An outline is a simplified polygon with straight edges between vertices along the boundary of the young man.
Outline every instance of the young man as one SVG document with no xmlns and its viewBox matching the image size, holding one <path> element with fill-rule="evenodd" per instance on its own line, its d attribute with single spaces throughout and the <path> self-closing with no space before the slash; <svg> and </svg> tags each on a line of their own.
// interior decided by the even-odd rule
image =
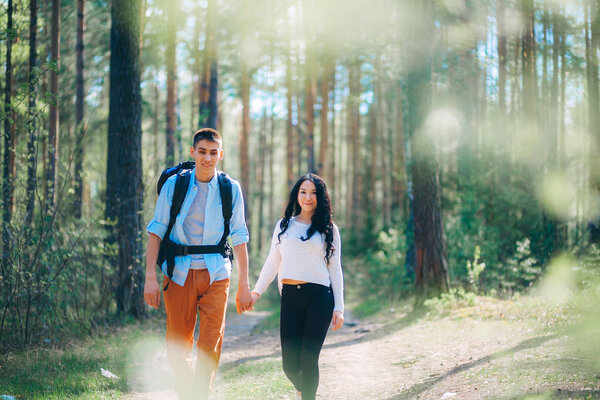
<svg viewBox="0 0 600 400">
<path fill-rule="evenodd" d="M 175 375 L 175 389 L 180 399 L 207 399 L 218 366 L 223 338 L 231 267 L 231 260 L 218 253 L 205 254 L 193 254 L 175 257 L 172 281 L 165 275 L 163 287 L 169 283 L 164 295 L 167 322 L 167 357 Z M 217 163 L 223 158 L 222 139 L 216 130 L 205 128 L 195 133 L 190 154 L 195 162 L 186 195 L 169 238 L 177 244 L 190 246 L 199 245 L 216 245 L 224 233 L 224 223 L 217 171 Z M 161 190 L 157 203 L 154 216 L 147 228 L 149 235 L 146 259 L 145 301 L 154 308 L 159 307 L 161 290 L 157 282 L 155 269 L 160 245 L 168 228 L 176 178 L 176 174 L 167 180 Z M 238 313 L 250 310 L 252 306 L 248 277 L 248 257 L 246 244 L 250 237 L 245 223 L 242 193 L 239 183 L 231 178 L 232 200 L 232 215 L 230 223 L 230 237 L 238 270 L 239 282 L 236 300 Z M 201 313 L 198 343 L 198 358 L 195 370 L 191 364 L 190 353 L 193 343 L 197 312 Z M 167 276 L 167 260 L 160 267 Z"/>
</svg>

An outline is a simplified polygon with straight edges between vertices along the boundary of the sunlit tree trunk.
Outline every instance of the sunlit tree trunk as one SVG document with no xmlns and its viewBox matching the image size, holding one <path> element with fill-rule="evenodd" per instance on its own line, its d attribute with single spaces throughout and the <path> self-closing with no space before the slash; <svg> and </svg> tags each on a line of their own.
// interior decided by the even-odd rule
<svg viewBox="0 0 600 400">
<path fill-rule="evenodd" d="M 12 214 L 11 194 L 13 190 L 13 181 L 10 166 L 11 153 L 15 151 L 12 145 L 12 129 L 11 125 L 14 124 L 8 116 L 12 114 L 12 103 L 11 99 L 12 89 L 12 43 L 14 38 L 13 33 L 13 0 L 8 0 L 7 9 L 7 21 L 6 60 L 4 97 L 4 110 L 5 114 L 4 121 L 4 155 L 3 159 L 4 163 L 3 172 L 3 230 L 2 234 L 3 238 L 3 272 L 5 264 L 7 266 L 9 262 L 6 258 L 9 254 L 10 244 L 11 240 L 10 225 Z"/>
<path fill-rule="evenodd" d="M 360 121 L 359 107 L 360 103 L 360 62 L 354 59 L 349 66 L 349 93 L 347 109 L 347 116 L 348 146 L 347 169 L 350 179 L 349 189 L 347 193 L 347 221 L 349 226 L 360 229 L 360 219 L 359 214 L 362 212 L 360 203 L 361 169 L 359 168 L 361 163 L 359 159 L 360 154 L 359 149 L 361 145 L 359 133 Z"/>
<path fill-rule="evenodd" d="M 36 121 L 35 117 L 36 111 L 36 103 L 37 87 L 36 80 L 37 80 L 35 68 L 37 64 L 37 0 L 30 0 L 29 50 L 28 89 L 29 94 L 28 111 L 29 124 L 28 129 L 27 156 L 27 177 L 26 200 L 26 208 L 24 222 L 27 227 L 31 228 L 33 217 L 35 202 L 35 193 L 37 185 L 37 177 L 36 130 Z"/>
<path fill-rule="evenodd" d="M 317 171 L 317 173 L 329 182 L 330 180 L 330 171 L 328 163 L 328 140 L 328 125 L 329 103 L 330 81 L 331 74 L 330 70 L 334 68 L 334 64 L 329 53 L 323 56 L 326 58 L 323 64 L 323 68 L 321 78 L 321 93 L 322 105 L 320 113 L 320 142 L 319 161 Z"/>
<path fill-rule="evenodd" d="M 590 202 L 589 206 L 590 210 L 597 210 L 600 202 L 594 199 L 600 192 L 600 163 L 598 160 L 598 144 L 600 141 L 600 119 L 598 115 L 600 108 L 599 77 L 598 76 L 598 59 L 597 55 L 600 30 L 600 17 L 598 14 L 598 1 L 592 0 L 586 6 L 586 11 L 589 6 L 589 14 L 587 11 L 585 18 L 586 67 L 587 75 L 587 83 L 589 110 L 589 115 L 588 119 L 591 145 L 589 149 L 589 186 L 591 191 Z M 600 218 L 597 218 L 588 224 L 590 232 L 590 243 L 600 243 Z"/>
<path fill-rule="evenodd" d="M 84 23 L 85 0 L 77 0 L 77 43 L 76 48 L 77 52 L 76 61 L 76 135 L 75 157 L 74 158 L 75 163 L 74 168 L 74 214 L 76 218 L 81 218 L 82 212 L 83 186 L 83 165 L 84 155 L 82 142 L 85 130 L 84 117 L 84 103 L 85 99 L 84 78 Z"/>
<path fill-rule="evenodd" d="M 240 170 L 241 184 L 244 198 L 249 204 L 250 200 L 249 195 L 250 195 L 249 158 L 249 152 L 250 118 L 249 114 L 250 110 L 250 73 L 249 68 L 246 62 L 242 60 L 241 75 L 241 82 L 242 116 L 242 122 L 241 131 L 239 136 L 240 162 L 241 172 Z M 246 218 L 249 230 L 251 221 L 250 204 L 245 208 Z"/>
<path fill-rule="evenodd" d="M 536 80 L 535 53 L 536 49 L 534 29 L 534 7 L 533 0 L 522 0 L 522 9 L 524 21 L 524 30 L 522 38 L 522 47 L 523 69 L 522 73 L 523 79 L 523 107 L 526 125 L 526 129 L 525 134 L 533 135 L 533 137 L 537 137 L 537 130 L 535 129 L 536 113 L 536 109 L 535 105 L 536 99 Z"/>
<path fill-rule="evenodd" d="M 421 14 L 415 17 L 422 19 L 421 29 L 415 34 L 411 49 L 411 69 L 406 80 L 406 88 L 409 112 L 406 113 L 412 148 L 412 162 L 411 171 L 414 199 L 414 234 L 416 263 L 415 268 L 417 299 L 417 305 L 425 298 L 437 295 L 441 292 L 447 291 L 449 286 L 448 265 L 446 260 L 444 234 L 441 216 L 441 192 L 439 180 L 439 170 L 434 145 L 425 125 L 425 120 L 431 109 L 431 34 L 433 27 L 430 2 L 421 5 Z"/>
<path fill-rule="evenodd" d="M 294 144 L 295 140 L 294 136 L 293 115 L 293 92 L 292 79 L 293 71 L 292 73 L 291 49 L 288 49 L 286 59 L 286 102 L 287 106 L 286 129 L 286 170 L 288 189 L 291 189 L 294 183 Z"/>
<path fill-rule="evenodd" d="M 218 77 L 217 64 L 216 41 L 217 12 L 216 7 L 215 0 L 207 0 L 204 51 L 202 76 L 200 81 L 199 104 L 199 128 L 209 127 L 215 129 L 217 128 L 218 108 L 217 93 L 218 95 Z"/>
<path fill-rule="evenodd" d="M 392 172 L 392 189 L 391 212 L 394 217 L 391 221 L 396 222 L 400 221 L 398 217 L 401 213 L 406 214 L 406 207 L 405 203 L 407 187 L 405 143 L 404 120 L 402 101 L 402 86 L 399 80 L 395 86 L 396 91 L 395 96 L 395 133 L 395 139 L 393 145 Z"/>
<path fill-rule="evenodd" d="M 48 147 L 48 165 L 46 178 L 47 186 L 46 200 L 47 208 L 54 207 L 56 199 L 57 169 L 57 163 L 59 151 L 59 115 L 58 92 L 58 67 L 60 60 L 60 0 L 52 0 L 51 39 L 51 60 L 56 63 L 56 70 L 52 70 L 50 76 L 50 92 L 53 99 L 49 108 L 49 124 Z"/>
<path fill-rule="evenodd" d="M 106 219 L 115 222 L 115 226 L 110 232 L 108 239 L 109 244 L 118 243 L 118 258 L 112 261 L 115 266 L 115 293 L 118 312 L 140 317 L 145 313 L 143 294 L 144 267 L 142 261 L 142 203 L 143 197 L 141 143 L 142 132 L 141 128 L 140 51 L 140 0 L 116 0 L 111 3 L 110 68 L 110 96 L 108 130 L 107 182 L 106 195 Z"/>
<path fill-rule="evenodd" d="M 168 1 L 166 6 L 167 16 L 166 64 L 167 74 L 167 92 L 166 115 L 166 155 L 165 160 L 166 166 L 172 166 L 175 162 L 175 133 L 177 125 L 177 117 L 175 109 L 177 93 L 176 66 L 176 47 L 177 25 L 180 19 L 178 15 L 178 3 L 174 1 Z"/>
</svg>

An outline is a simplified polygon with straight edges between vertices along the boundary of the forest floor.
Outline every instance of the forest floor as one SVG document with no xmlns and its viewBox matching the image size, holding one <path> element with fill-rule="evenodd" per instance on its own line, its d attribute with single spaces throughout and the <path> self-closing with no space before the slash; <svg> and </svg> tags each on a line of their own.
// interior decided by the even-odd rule
<svg viewBox="0 0 600 400">
<path fill-rule="evenodd" d="M 474 305 L 454 308 L 445 315 L 416 314 L 409 303 L 399 304 L 370 318 L 359 320 L 348 315 L 345 328 L 328 334 L 320 359 L 320 384 L 317 399 L 518 399 L 522 398 L 543 399 L 600 399 L 600 374 L 597 340 L 586 341 L 585 337 L 598 337 L 597 325 L 573 325 L 572 316 L 563 309 L 550 307 L 540 300 L 506 301 L 477 296 Z M 294 399 L 294 390 L 281 371 L 279 338 L 276 329 L 257 331 L 263 319 L 269 319 L 266 312 L 253 312 L 243 315 L 229 313 L 221 363 L 213 394 L 214 399 Z M 130 394 L 125 396 L 125 400 L 175 400 L 170 371 L 165 358 L 164 348 L 153 343 L 129 367 L 135 372 L 129 378 Z"/>
<path fill-rule="evenodd" d="M 415 313 L 411 301 L 389 305 L 367 318 L 355 318 L 347 311 L 345 327 L 337 331 L 330 331 L 321 354 L 318 399 L 372 399 L 391 400 L 416 399 L 600 399 L 600 331 L 599 292 L 595 296 L 584 292 L 585 307 L 567 305 L 573 302 L 552 305 L 552 301 L 532 296 L 515 297 L 511 300 L 471 296 L 469 301 L 446 301 L 430 307 L 427 313 Z M 155 318 L 117 328 L 108 326 L 86 339 L 61 341 L 47 340 L 49 344 L 23 351 L 0 354 L 0 399 L 74 399 L 177 400 L 172 387 L 173 376 L 166 359 L 164 337 L 164 315 L 155 312 Z M 263 399 L 294 399 L 294 389 L 282 372 L 277 315 L 264 310 L 239 315 L 230 306 L 221 362 L 212 396 L 214 400 Z M 364 303 L 348 309 L 365 311 Z"/>
</svg>

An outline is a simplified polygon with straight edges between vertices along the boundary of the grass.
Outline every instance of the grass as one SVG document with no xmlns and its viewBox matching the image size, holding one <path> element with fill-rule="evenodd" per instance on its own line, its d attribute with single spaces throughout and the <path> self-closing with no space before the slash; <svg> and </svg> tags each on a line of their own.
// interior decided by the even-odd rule
<svg viewBox="0 0 600 400">
<path fill-rule="evenodd" d="M 215 389 L 214 398 L 219 400 L 234 399 L 285 399 L 287 395 L 291 396 L 294 392 L 292 384 L 288 381 L 283 372 L 281 366 L 281 361 L 278 359 L 269 359 L 251 363 L 246 363 L 234 366 L 226 370 L 219 370 L 222 378 L 218 379 L 215 385 Z"/>
<path fill-rule="evenodd" d="M 101 375 L 101 367 L 120 377 L 126 377 L 127 352 L 123 350 L 131 346 L 151 329 L 147 324 L 138 323 L 118 330 L 117 334 L 91 338 L 78 342 L 70 343 L 57 347 L 40 347 L 16 353 L 5 353 L 0 368 L 0 395 L 5 394 L 27 399 L 117 399 L 129 390 L 127 379 L 111 379 Z"/>
</svg>

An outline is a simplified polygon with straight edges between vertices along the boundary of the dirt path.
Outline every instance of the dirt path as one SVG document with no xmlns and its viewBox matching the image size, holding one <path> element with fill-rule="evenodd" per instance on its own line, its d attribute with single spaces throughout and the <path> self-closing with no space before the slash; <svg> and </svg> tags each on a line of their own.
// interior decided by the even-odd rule
<svg viewBox="0 0 600 400">
<path fill-rule="evenodd" d="M 522 398 L 524 394 L 554 392 L 558 398 L 600 398 L 600 376 L 593 382 L 579 373 L 592 365 L 589 359 L 572 357 L 573 342 L 568 336 L 531 329 L 529 324 L 512 317 L 482 318 L 475 316 L 463 316 L 459 318 L 428 318 L 416 320 L 409 315 L 391 311 L 389 320 L 384 318 L 377 322 L 349 321 L 343 329 L 328 334 L 320 361 L 321 374 L 318 399 L 378 399 L 387 400 L 416 399 L 443 399 Z M 251 335 L 252 329 L 265 315 L 256 312 L 240 316 L 231 312 L 228 320 L 221 364 L 221 371 L 262 360 L 280 360 L 280 348 L 277 331 Z M 170 387 L 170 372 L 166 370 L 162 380 L 156 381 L 154 389 L 126 398 L 138 400 L 177 399 Z M 215 385 L 215 397 L 224 398 L 219 388 L 223 378 L 221 373 Z M 266 399 L 257 393 L 246 398 Z"/>
</svg>

